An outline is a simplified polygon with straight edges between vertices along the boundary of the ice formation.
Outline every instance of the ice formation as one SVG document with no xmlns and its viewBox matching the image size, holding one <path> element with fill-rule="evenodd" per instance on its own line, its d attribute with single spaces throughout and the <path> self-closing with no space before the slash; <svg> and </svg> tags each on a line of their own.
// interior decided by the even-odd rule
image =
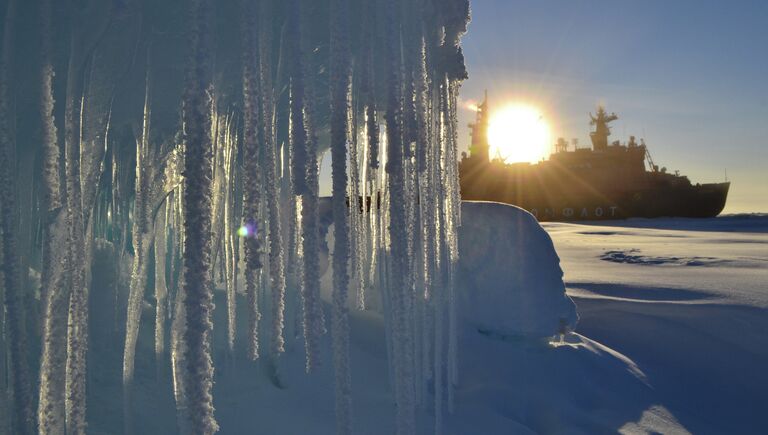
<svg viewBox="0 0 768 435">
<path fill-rule="evenodd" d="M 284 389 L 280 355 L 298 343 L 303 349 L 308 377 L 328 359 L 334 366 L 337 433 L 354 433 L 350 336 L 350 310 L 377 310 L 384 319 L 398 434 L 415 434 L 417 408 L 434 409 L 436 432 L 441 432 L 443 415 L 452 405 L 457 374 L 456 278 L 461 211 L 457 179 L 456 109 L 459 85 L 466 77 L 460 41 L 469 19 L 468 0 L 324 0 L 243 0 L 236 8 L 214 7 L 212 0 L 188 0 L 178 4 L 147 5 L 140 2 L 88 2 L 78 5 L 40 0 L 29 2 L 3 1 L 4 27 L 0 74 L 0 149 L 2 156 L 3 331 L 13 383 L 12 427 L 16 433 L 85 434 L 89 352 L 89 315 L 93 291 L 101 298 L 105 289 L 92 288 L 95 245 L 103 242 L 114 248 L 115 271 L 130 278 L 114 290 L 113 307 L 114 329 L 122 335 L 123 429 L 133 432 L 135 389 L 147 327 L 158 381 L 171 385 L 180 432 L 206 434 L 218 431 L 213 398 L 214 363 L 235 366 L 241 349 L 251 364 L 266 364 L 271 382 Z M 322 251 L 318 160 L 328 148 L 332 156 L 333 298 L 327 320 L 320 294 Z M 220 288 L 224 296 L 225 358 L 212 354 L 214 298 Z M 34 376 L 25 362 L 40 343 L 38 414 L 33 409 Z M 41 270 L 40 298 L 32 298 L 20 270 Z M 35 108 L 10 104 L 18 95 L 16 89 L 35 89 Z M 40 58 L 26 59 L 15 49 L 17 40 L 39 46 Z M 39 311 L 42 332 L 34 334 L 23 317 Z M 27 167 L 42 180 L 28 183 L 16 178 Z M 332 355 L 323 355 L 321 343 L 330 330 Z M 40 73 L 25 78 L 21 71 L 32 66 Z M 70 39 L 52 39 L 64 28 Z M 247 318 L 240 326 L 238 312 Z"/>
</svg>

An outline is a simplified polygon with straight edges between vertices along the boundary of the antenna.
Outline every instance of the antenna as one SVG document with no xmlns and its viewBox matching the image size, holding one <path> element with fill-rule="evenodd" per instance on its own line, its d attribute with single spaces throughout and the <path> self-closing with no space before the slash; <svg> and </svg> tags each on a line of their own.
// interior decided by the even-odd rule
<svg viewBox="0 0 768 435">
<path fill-rule="evenodd" d="M 725 168 L 725 182 L 728 182 L 729 181 L 727 173 L 727 168 Z"/>
</svg>

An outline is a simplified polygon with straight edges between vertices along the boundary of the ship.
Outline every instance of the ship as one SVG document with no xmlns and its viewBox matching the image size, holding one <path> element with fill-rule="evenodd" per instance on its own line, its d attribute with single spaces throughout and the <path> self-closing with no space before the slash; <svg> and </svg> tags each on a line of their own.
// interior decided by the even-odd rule
<svg viewBox="0 0 768 435">
<path fill-rule="evenodd" d="M 463 153 L 459 166 L 461 194 L 463 200 L 491 201 L 515 205 L 528 211 L 541 221 L 608 220 L 612 219 L 673 217 L 702 218 L 715 217 L 723 211 L 731 182 L 695 184 L 678 172 L 671 173 L 655 164 L 643 139 L 638 142 L 632 135 L 626 143 L 616 141 L 609 143 L 610 123 L 619 118 L 615 113 L 608 114 L 603 107 L 598 107 L 595 115 L 590 114 L 590 124 L 595 128 L 590 133 L 592 148 L 573 146 L 563 138 L 558 139 L 550 158 L 536 163 L 505 163 L 501 158 L 489 159 L 488 122 L 488 97 L 476 109 L 476 123 L 470 125 L 472 138 L 469 153 Z"/>
</svg>

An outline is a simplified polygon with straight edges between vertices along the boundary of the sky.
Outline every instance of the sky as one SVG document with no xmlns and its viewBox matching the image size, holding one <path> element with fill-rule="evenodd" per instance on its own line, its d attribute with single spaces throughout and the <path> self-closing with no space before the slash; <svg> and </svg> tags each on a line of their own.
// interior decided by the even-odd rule
<svg viewBox="0 0 768 435">
<path fill-rule="evenodd" d="M 694 183 L 719 182 L 727 178 L 733 183 L 724 213 L 768 212 L 768 1 L 556 0 L 472 0 L 472 21 L 463 43 L 470 79 L 462 86 L 461 97 L 464 102 L 481 100 L 486 88 L 492 108 L 519 101 L 539 108 L 552 128 L 554 137 L 578 138 L 581 146 L 589 145 L 589 114 L 600 103 L 621 118 L 613 124 L 612 140 L 626 141 L 631 134 L 645 139 L 655 163 L 689 177 Z M 470 139 L 467 124 L 474 119 L 474 113 L 465 108 L 460 115 L 460 145 L 465 150 Z"/>
</svg>

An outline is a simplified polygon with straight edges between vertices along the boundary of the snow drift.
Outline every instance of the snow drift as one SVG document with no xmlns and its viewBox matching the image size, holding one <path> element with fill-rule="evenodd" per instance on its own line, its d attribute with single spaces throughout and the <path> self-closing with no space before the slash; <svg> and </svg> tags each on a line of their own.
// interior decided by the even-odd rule
<svg viewBox="0 0 768 435">
<path fill-rule="evenodd" d="M 457 274 L 459 315 L 478 329 L 506 335 L 523 335 L 533 337 L 550 337 L 563 331 L 574 329 L 578 318 L 573 301 L 566 295 L 560 261 L 550 237 L 531 214 L 517 207 L 488 202 L 463 202 L 462 209 L 463 222 L 459 234 L 459 245 L 460 257 Z"/>
<path fill-rule="evenodd" d="M 456 272 L 458 316 L 473 328 L 495 334 L 544 338 L 575 329 L 578 318 L 575 305 L 566 294 L 560 261 L 549 235 L 530 213 L 517 207 L 499 203 L 463 201 L 462 206 L 462 226 L 459 232 L 459 248 L 460 256 Z M 325 223 L 326 245 L 321 248 L 322 253 L 332 252 L 333 228 L 328 215 L 320 219 Z M 330 268 L 324 269 L 322 294 L 326 302 L 330 300 L 332 280 L 329 275 Z M 321 210 L 329 215 L 326 201 L 322 201 Z"/>
</svg>

